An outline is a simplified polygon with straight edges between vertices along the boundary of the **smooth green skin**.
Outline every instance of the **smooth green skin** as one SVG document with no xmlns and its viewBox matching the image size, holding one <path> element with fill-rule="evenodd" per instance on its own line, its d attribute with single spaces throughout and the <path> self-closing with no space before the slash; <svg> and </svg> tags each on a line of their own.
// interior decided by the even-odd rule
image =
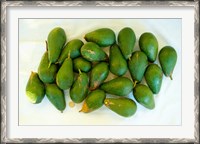
<svg viewBox="0 0 200 144">
<path fill-rule="evenodd" d="M 98 109 L 103 106 L 104 102 L 104 100 L 106 97 L 106 95 L 104 91 L 99 89 L 93 91 L 91 91 L 86 98 L 84 103 L 87 105 L 87 111 L 82 110 L 84 111 L 82 112 L 91 112 Z"/>
<path fill-rule="evenodd" d="M 103 61 L 107 60 L 108 57 L 106 53 L 96 44 L 92 42 L 88 42 L 84 44 L 81 49 L 81 54 L 83 57 L 84 58 L 89 61 L 94 62 Z"/>
<path fill-rule="evenodd" d="M 49 63 L 50 61 L 49 65 L 51 65 L 51 64 L 56 62 L 57 61 L 64 46 L 66 42 L 67 38 L 65 32 L 62 28 L 58 27 L 57 27 L 53 29 L 52 29 L 48 35 L 47 41 L 48 47 L 48 53 Z"/>
<path fill-rule="evenodd" d="M 118 41 L 119 47 L 123 55 L 126 60 L 130 58 L 128 57 L 131 57 L 136 41 L 136 37 L 134 32 L 131 28 L 127 27 L 126 27 L 121 30 L 120 31 L 118 35 Z"/>
<path fill-rule="evenodd" d="M 62 90 L 55 84 L 46 84 L 46 95 L 48 99 L 56 108 L 57 109 L 62 112 L 63 112 L 63 111 L 66 107 L 66 103 L 63 90 Z"/>
<path fill-rule="evenodd" d="M 118 76 L 122 76 L 123 75 L 127 72 L 128 68 L 127 63 L 122 54 L 117 44 L 114 44 L 110 49 L 109 55 L 110 55 L 109 61 L 109 65 L 110 71 L 114 74 Z"/>
<path fill-rule="evenodd" d="M 114 112 L 120 115 L 121 116 L 125 117 L 129 117 L 135 114 L 136 110 L 137 110 L 137 106 L 135 102 L 132 100 L 128 98 L 124 98 L 125 97 L 121 98 L 106 98 L 104 101 L 105 106 L 107 107 Z"/>
<path fill-rule="evenodd" d="M 170 77 L 172 81 L 172 74 L 177 61 L 177 55 L 176 51 L 173 47 L 169 46 L 166 46 L 162 48 L 159 53 L 159 61 L 161 65 L 163 73 L 164 73 L 166 77 Z"/>
<path fill-rule="evenodd" d="M 146 82 L 149 87 L 154 94 L 158 94 L 160 90 L 162 83 L 163 73 L 161 68 L 156 64 L 150 64 L 147 68 L 144 75 L 145 77 Z"/>
<path fill-rule="evenodd" d="M 123 77 L 118 77 L 116 78 L 115 78 L 109 81 L 103 83 L 103 84 L 99 87 L 107 93 L 119 96 L 126 96 L 131 92 L 133 88 L 133 84 L 131 80 L 129 78 Z"/>
<path fill-rule="evenodd" d="M 79 58 L 75 58 L 73 61 L 74 70 L 77 72 L 80 70 L 83 72 L 89 72 L 91 70 L 92 66 L 91 62 L 88 61 L 82 57 L 77 57 Z"/>
<path fill-rule="evenodd" d="M 154 97 L 152 92 L 149 87 L 148 87 L 145 85 L 141 84 L 137 84 L 134 88 L 133 90 L 133 94 L 138 103 L 139 103 L 145 107 L 149 109 L 154 109 L 155 107 Z"/>
<path fill-rule="evenodd" d="M 154 62 L 156 60 L 158 52 L 158 42 L 156 38 L 152 33 L 146 32 L 147 33 L 143 33 L 140 37 L 139 40 L 139 44 L 141 51 L 143 51 L 146 55 L 147 56 L 149 61 L 152 62 Z"/>
<path fill-rule="evenodd" d="M 101 84 L 102 84 L 107 77 L 109 73 L 109 70 L 108 63 L 104 62 L 101 62 L 96 65 L 94 67 L 91 71 L 90 78 L 90 90 L 93 90 L 99 87 L 100 85 Z"/>
<path fill-rule="evenodd" d="M 128 65 L 130 73 L 132 78 L 135 83 L 137 82 L 141 82 L 142 79 L 144 75 L 146 68 L 148 65 L 148 60 L 146 55 L 144 55 L 146 54 L 140 51 L 135 51 L 132 56 L 128 62 Z"/>
<path fill-rule="evenodd" d="M 81 54 L 80 49 L 83 45 L 83 42 L 81 40 L 77 39 L 72 39 L 74 40 L 69 41 L 63 49 L 58 60 L 58 63 L 61 64 L 62 64 L 64 60 L 68 57 L 68 56 L 70 52 L 70 57 L 73 59 L 79 57 Z"/>
<path fill-rule="evenodd" d="M 108 28 L 100 28 L 102 29 L 98 29 L 93 31 L 86 34 L 85 37 L 84 37 L 87 42 L 93 42 L 97 44 L 101 47 L 106 47 L 111 45 L 115 43 L 116 40 L 114 31 Z"/>
<path fill-rule="evenodd" d="M 72 85 L 74 80 L 73 65 L 72 59 L 69 57 L 68 59 L 67 57 L 61 66 L 58 72 L 57 71 L 56 79 L 56 83 L 60 89 L 64 90 L 69 89 Z"/>
<path fill-rule="evenodd" d="M 43 99 L 45 95 L 45 87 L 43 83 L 39 78 L 38 74 L 35 72 L 31 72 L 31 74 L 27 83 L 26 88 L 26 95 L 28 99 L 31 103 L 38 104 L 36 103 L 41 103 L 41 102 Z"/>
<path fill-rule="evenodd" d="M 81 103 L 86 97 L 88 92 L 89 78 L 86 73 L 82 73 L 84 72 L 80 73 L 76 80 L 75 81 L 70 89 L 70 94 L 71 100 L 75 103 Z"/>
<path fill-rule="evenodd" d="M 38 74 L 40 79 L 45 83 L 51 83 L 55 82 L 56 76 L 56 74 L 58 70 L 58 66 L 54 64 L 51 64 L 50 67 L 48 67 L 49 65 L 48 52 L 46 51 L 42 57 L 38 68 Z"/>
</svg>

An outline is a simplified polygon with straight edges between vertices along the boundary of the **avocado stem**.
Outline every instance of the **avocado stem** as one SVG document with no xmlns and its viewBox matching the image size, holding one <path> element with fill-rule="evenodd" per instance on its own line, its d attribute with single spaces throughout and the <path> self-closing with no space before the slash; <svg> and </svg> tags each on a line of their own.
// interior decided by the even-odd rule
<svg viewBox="0 0 200 144">
<path fill-rule="evenodd" d="M 135 80 L 133 85 L 133 89 L 136 85 L 137 81 Z"/>
<path fill-rule="evenodd" d="M 80 75 L 82 73 L 80 69 L 78 69 Z"/>
<path fill-rule="evenodd" d="M 45 41 L 46 45 L 46 51 L 48 51 L 48 45 L 47 40 Z"/>
<path fill-rule="evenodd" d="M 170 76 L 169 76 L 171 80 L 173 80 L 172 75 L 171 73 Z"/>
</svg>

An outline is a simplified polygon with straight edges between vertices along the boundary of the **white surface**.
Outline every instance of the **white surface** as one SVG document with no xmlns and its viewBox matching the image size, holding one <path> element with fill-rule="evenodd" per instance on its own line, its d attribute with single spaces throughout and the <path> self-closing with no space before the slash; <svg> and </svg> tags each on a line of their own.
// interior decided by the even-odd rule
<svg viewBox="0 0 200 144">
<path fill-rule="evenodd" d="M 181 125 L 181 84 L 181 61 L 182 57 L 181 46 L 181 30 L 182 24 L 181 19 L 20 19 L 19 22 L 19 125 Z M 170 45 L 176 49 L 178 56 L 177 62 L 173 74 L 173 81 L 163 76 L 162 86 L 159 94 L 155 95 L 155 103 L 156 105 L 154 110 L 149 110 L 137 103 L 138 109 L 135 115 L 129 118 L 125 118 L 118 115 L 108 109 L 104 106 L 94 112 L 86 114 L 77 112 L 82 108 L 82 104 L 76 104 L 74 108 L 70 108 L 69 105 L 70 99 L 68 89 L 65 93 L 66 102 L 67 106 L 63 113 L 61 113 L 50 103 L 46 97 L 43 100 L 41 104 L 31 104 L 27 99 L 25 93 L 25 88 L 31 71 L 37 71 L 38 66 L 42 56 L 45 51 L 45 41 L 50 30 L 58 26 L 62 27 L 66 33 L 68 41 L 73 39 L 78 38 L 84 41 L 83 36 L 88 32 L 98 28 L 107 27 L 113 29 L 117 35 L 120 30 L 125 27 L 131 27 L 135 32 L 137 40 L 136 45 L 134 50 L 138 50 L 138 40 L 140 35 L 144 32 L 152 32 L 156 37 L 159 43 L 159 51 L 163 46 Z M 132 93 L 128 96 L 134 99 Z M 157 59 L 156 63 L 158 63 Z"/>
</svg>

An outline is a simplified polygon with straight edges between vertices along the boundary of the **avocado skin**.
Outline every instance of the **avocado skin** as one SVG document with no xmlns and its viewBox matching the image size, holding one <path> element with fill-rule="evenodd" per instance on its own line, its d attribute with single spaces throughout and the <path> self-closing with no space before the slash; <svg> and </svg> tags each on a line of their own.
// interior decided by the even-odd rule
<svg viewBox="0 0 200 144">
<path fill-rule="evenodd" d="M 158 94 L 161 88 L 162 83 L 163 75 L 162 69 L 156 64 L 150 64 L 147 68 L 144 75 L 145 75 L 145 79 L 147 84 L 151 90 L 154 94 Z"/>
<path fill-rule="evenodd" d="M 172 74 L 176 64 L 177 60 L 177 53 L 175 49 L 173 47 L 169 46 L 166 46 L 162 48 L 159 53 L 159 61 L 161 65 L 162 70 L 166 77 L 170 77 L 172 81 Z"/>
<path fill-rule="evenodd" d="M 114 74 L 118 76 L 122 76 L 127 72 L 128 68 L 127 63 L 122 54 L 117 44 L 115 44 L 111 46 L 110 50 L 109 65 L 110 71 Z"/>
<path fill-rule="evenodd" d="M 119 96 L 126 96 L 131 92 L 133 88 L 133 84 L 131 80 L 129 78 L 125 77 L 119 77 L 115 78 L 109 81 L 103 83 L 100 87 L 100 89 L 104 90 L 107 93 Z"/>
<path fill-rule="evenodd" d="M 67 39 L 64 29 L 61 28 L 61 27 L 57 27 L 53 29 L 52 29 L 48 35 L 47 42 L 48 48 L 47 46 L 48 51 L 49 65 L 51 65 L 53 63 L 57 62 L 58 59 L 63 48 L 65 44 Z"/>
<path fill-rule="evenodd" d="M 126 60 L 129 59 L 129 56 L 130 58 L 133 52 L 136 41 L 136 37 L 134 32 L 130 27 L 126 27 L 122 29 L 121 29 L 118 35 L 118 44 L 121 51 L 123 55 Z"/>
<path fill-rule="evenodd" d="M 150 62 L 154 62 L 156 60 L 158 52 L 158 42 L 156 38 L 153 34 L 149 32 L 146 32 L 142 34 L 139 39 L 139 44 L 141 51 L 142 51 L 147 55 L 148 59 Z"/>
<path fill-rule="evenodd" d="M 84 44 L 81 48 L 81 53 L 82 57 L 91 62 L 95 62 L 104 61 L 108 59 L 108 57 L 106 53 L 95 43 L 91 42 L 88 42 Z"/>
<path fill-rule="evenodd" d="M 45 87 L 43 83 L 39 78 L 38 74 L 35 72 L 31 72 L 31 74 L 27 83 L 26 88 L 26 95 L 29 101 L 32 103 L 36 104 L 41 103 L 41 102 L 43 99 L 45 95 Z"/>
<path fill-rule="evenodd" d="M 103 106 L 104 102 L 104 100 L 106 97 L 106 95 L 104 91 L 99 89 L 97 89 L 95 90 L 90 92 L 86 98 L 83 105 L 82 109 L 79 111 L 86 113 L 91 112 L 98 109 Z"/>
<path fill-rule="evenodd" d="M 65 60 L 58 71 L 56 77 L 56 83 L 60 89 L 65 90 L 70 88 L 73 83 L 74 79 L 73 67 L 73 63 L 71 58 L 69 57 L 70 58 L 66 58 Z"/>
<path fill-rule="evenodd" d="M 85 37 L 84 37 L 87 42 L 93 42 L 97 44 L 101 47 L 106 47 L 111 45 L 115 43 L 116 41 L 116 39 L 114 31 L 109 28 L 100 28 L 86 34 Z"/>
<path fill-rule="evenodd" d="M 90 76 L 90 90 L 93 90 L 99 87 L 104 81 L 108 76 L 109 72 L 109 70 L 108 63 L 104 62 L 99 62 L 101 63 L 96 64 L 91 71 Z"/>
<path fill-rule="evenodd" d="M 111 110 L 121 116 L 125 117 L 129 117 L 135 114 L 136 110 L 137 110 L 137 106 L 135 102 L 131 99 L 123 97 L 124 98 L 106 98 L 104 101 L 104 105 Z"/>
<path fill-rule="evenodd" d="M 146 54 L 140 51 L 135 51 L 128 62 L 128 65 L 131 76 L 134 82 L 141 82 L 142 79 L 144 75 L 146 69 L 148 65 L 148 60 L 146 55 L 144 55 Z"/>
<path fill-rule="evenodd" d="M 66 103 L 63 90 L 62 90 L 55 84 L 47 84 L 45 85 L 46 89 L 46 95 L 48 99 L 55 107 L 57 109 L 62 112 L 63 112 L 66 107 Z"/>
<path fill-rule="evenodd" d="M 75 58 L 73 61 L 73 67 L 75 72 L 78 72 L 79 70 L 79 68 L 82 72 L 86 72 L 86 73 L 90 71 L 92 67 L 92 66 L 91 62 L 88 61 L 82 57 L 77 57 L 79 58 Z"/>
<path fill-rule="evenodd" d="M 152 92 L 146 85 L 142 84 L 137 84 L 134 88 L 133 90 L 133 94 L 138 103 L 139 103 L 148 109 L 154 109 L 155 107 L 154 97 Z"/>
<path fill-rule="evenodd" d="M 72 39 L 74 40 L 69 41 L 64 47 L 62 50 L 62 51 L 57 62 L 57 63 L 61 65 L 66 58 L 68 58 L 69 54 L 70 56 L 70 58 L 73 59 L 79 57 L 81 54 L 80 49 L 83 45 L 83 42 L 81 40 L 77 39 Z"/>
<path fill-rule="evenodd" d="M 56 64 L 52 64 L 49 66 L 48 52 L 46 51 L 43 55 L 40 62 L 38 69 L 38 73 L 39 77 L 43 83 L 51 83 L 55 82 L 56 76 L 56 74 L 58 70 L 58 66 Z"/>
<path fill-rule="evenodd" d="M 74 82 L 71 88 L 70 89 L 70 96 L 71 100 L 75 103 L 81 103 L 86 97 L 88 93 L 89 78 L 87 74 L 83 72 L 82 71 Z"/>
</svg>

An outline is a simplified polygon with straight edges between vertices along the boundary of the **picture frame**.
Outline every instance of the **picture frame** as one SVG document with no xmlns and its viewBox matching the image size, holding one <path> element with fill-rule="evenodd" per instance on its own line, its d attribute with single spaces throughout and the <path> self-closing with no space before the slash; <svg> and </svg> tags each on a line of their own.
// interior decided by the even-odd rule
<svg viewBox="0 0 200 144">
<path fill-rule="evenodd" d="M 199 39 L 199 1 L 153 1 L 149 2 L 145 1 L 119 1 L 121 2 L 113 1 L 58 1 L 60 2 L 52 1 L 2 1 L 1 4 L 1 64 L 1 143 L 52 143 L 56 142 L 69 143 L 86 143 L 90 142 L 95 143 L 117 143 L 115 142 L 128 143 L 169 143 L 173 142 L 174 143 L 188 143 L 192 142 L 197 143 L 199 142 L 199 93 Z M 9 126 L 7 125 L 8 121 L 7 116 L 7 107 L 8 87 L 7 81 L 8 77 L 7 65 L 9 59 L 7 56 L 7 51 L 8 53 L 7 47 L 8 43 L 7 42 L 8 38 L 6 36 L 7 28 L 6 30 L 7 24 L 7 18 L 8 14 L 7 12 L 9 8 L 20 7 L 27 7 L 25 6 L 47 7 L 58 6 L 75 7 L 79 6 L 80 7 L 85 6 L 85 7 L 89 6 L 96 7 L 114 7 L 118 6 L 123 7 L 145 7 L 158 6 L 163 7 L 161 6 L 170 7 L 193 7 L 194 11 L 194 38 L 195 42 L 194 43 L 195 63 L 194 72 L 195 70 L 194 77 L 195 78 L 194 85 L 194 112 L 195 116 L 194 123 L 194 139 L 188 138 L 59 138 L 61 139 L 53 138 L 8 138 L 7 135 Z"/>
</svg>

